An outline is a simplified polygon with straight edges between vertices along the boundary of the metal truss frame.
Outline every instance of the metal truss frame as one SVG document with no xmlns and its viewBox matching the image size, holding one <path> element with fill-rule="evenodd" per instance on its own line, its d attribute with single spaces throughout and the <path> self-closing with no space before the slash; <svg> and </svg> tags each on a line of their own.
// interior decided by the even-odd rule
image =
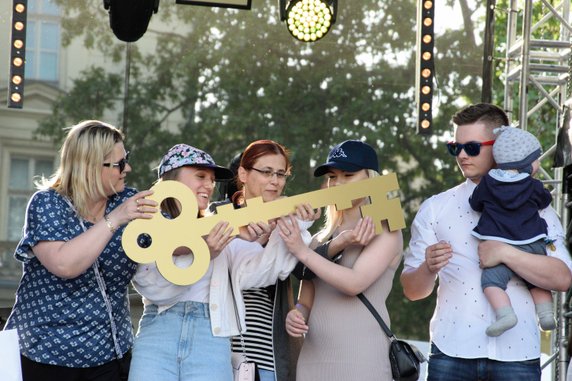
<svg viewBox="0 0 572 381">
<path fill-rule="evenodd" d="M 570 19 L 571 0 L 563 0 L 555 6 L 548 0 L 510 0 L 507 29 L 504 107 L 515 125 L 526 130 L 528 125 L 528 120 L 535 114 L 548 108 L 556 114 L 556 138 L 560 128 L 567 127 L 563 125 L 566 109 L 570 107 L 571 36 L 572 30 Z M 569 355 L 567 351 L 570 313 L 569 293 L 559 292 L 554 295 L 555 310 L 558 321 L 558 326 L 551 336 L 551 356 L 541 367 L 553 366 L 553 381 L 565 381 Z M 565 232 L 569 221 L 568 199 L 570 195 L 563 191 L 563 168 L 555 168 L 553 174 L 541 169 L 545 182 L 554 184 L 553 198 L 555 210 L 559 213 Z M 558 39 L 546 39 L 536 36 L 541 35 L 543 29 L 549 22 L 560 26 Z M 541 159 L 550 159 L 557 149 L 556 139 L 554 144 L 546 149 Z M 543 14 L 535 15 L 533 23 L 534 1 L 541 4 Z M 537 99 L 531 99 L 529 92 L 530 87 L 536 89 L 539 95 Z M 516 26 L 520 23 L 522 27 L 519 32 Z M 518 106 L 518 115 L 513 111 Z"/>
</svg>

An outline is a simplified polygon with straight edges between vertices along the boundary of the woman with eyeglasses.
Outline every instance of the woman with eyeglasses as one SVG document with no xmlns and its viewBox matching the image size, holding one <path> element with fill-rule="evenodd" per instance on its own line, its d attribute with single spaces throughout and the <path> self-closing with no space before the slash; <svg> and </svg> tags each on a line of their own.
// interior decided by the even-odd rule
<svg viewBox="0 0 572 381">
<path fill-rule="evenodd" d="M 390 231 L 386 222 L 382 222 L 383 232 L 376 236 L 371 218 L 361 218 L 360 207 L 370 203 L 369 198 L 353 200 L 351 208 L 338 211 L 334 205 L 327 206 L 325 226 L 315 236 L 310 248 L 301 242 L 299 231 L 288 217 L 277 220 L 280 234 L 293 254 L 317 276 L 314 280 L 302 280 L 297 306 L 288 313 L 285 326 L 288 333 L 295 337 L 305 337 L 297 365 L 297 381 L 392 380 L 392 374 L 389 359 L 389 341 L 380 328 L 375 318 L 355 295 L 363 293 L 389 326 L 389 317 L 385 302 L 391 290 L 395 273 L 400 262 L 403 243 L 401 231 Z M 356 182 L 379 175 L 377 156 L 373 148 L 362 141 L 349 140 L 339 144 L 331 150 L 325 163 L 316 168 L 314 176 L 327 176 L 327 188 Z M 330 261 L 317 251 L 332 251 L 334 242 L 341 254 L 337 261 Z"/>
<path fill-rule="evenodd" d="M 294 380 L 297 356 L 301 343 L 287 335 L 283 328 L 287 311 L 294 306 L 291 284 L 288 276 L 290 272 L 283 272 L 280 277 L 264 287 L 246 288 L 242 293 L 246 308 L 245 313 L 246 332 L 233 338 L 232 349 L 235 354 L 246 353 L 249 360 L 256 362 L 261 381 L 281 381 Z M 260 196 L 265 203 L 280 199 L 291 170 L 288 152 L 285 147 L 271 140 L 258 140 L 250 144 L 243 153 L 238 171 L 237 180 L 240 190 L 233 197 L 236 207 L 248 207 L 249 200 Z M 279 238 L 275 229 L 276 223 L 251 225 L 251 232 L 255 234 L 260 245 L 268 245 L 270 236 Z M 296 220 L 313 222 L 319 215 L 308 205 L 300 205 L 297 210 Z M 310 242 L 308 236 L 306 242 Z"/>
<path fill-rule="evenodd" d="M 23 273 L 16 295 L 16 301 L 5 329 L 17 329 L 20 343 L 23 379 L 27 381 L 42 380 L 66 381 L 79 380 L 111 381 L 126 380 L 129 366 L 129 352 L 133 336 L 127 296 L 127 288 L 136 270 L 136 264 L 126 257 L 121 246 L 121 235 L 125 224 L 136 218 L 149 219 L 156 210 L 155 202 L 144 198 L 153 192 L 147 191 L 139 192 L 125 185 L 126 177 L 131 170 L 123 142 L 124 137 L 121 131 L 111 125 L 95 120 L 88 120 L 71 127 L 61 148 L 59 169 L 48 179 L 42 179 L 38 184 L 40 190 L 31 197 L 27 208 L 23 236 L 15 251 L 15 258 L 23 263 Z"/>
<path fill-rule="evenodd" d="M 245 331 L 245 303 L 240 290 L 246 288 L 267 286 L 287 277 L 297 263 L 296 259 L 290 255 L 284 243 L 276 233 L 272 234 L 272 226 L 264 222 L 253 222 L 244 228 L 239 238 L 230 237 L 232 229 L 227 222 L 218 222 L 205 239 L 211 253 L 211 260 L 206 274 L 197 282 L 188 286 L 173 285 L 159 273 L 155 264 L 141 264 L 134 279 L 134 286 L 143 297 L 145 307 L 135 342 L 129 380 L 137 381 L 231 380 L 233 376 L 231 364 L 231 346 L 230 337 Z M 170 149 L 158 167 L 159 181 L 172 180 L 184 183 L 196 195 L 200 217 L 208 218 L 207 207 L 214 190 L 215 181 L 231 179 L 234 175 L 229 169 L 218 166 L 206 152 L 185 144 L 178 144 Z M 257 195 L 264 194 L 264 201 L 276 199 L 281 194 L 289 168 L 285 149 L 276 143 L 270 142 L 264 145 L 255 144 L 243 153 L 243 160 L 256 162 L 256 168 L 264 172 L 239 169 L 239 178 L 245 181 L 249 171 L 252 178 L 247 182 Z M 177 266 L 187 266 L 192 263 L 192 255 L 189 250 L 180 250 L 174 253 L 173 260 Z M 162 211 L 175 218 L 180 212 L 181 205 L 162 205 Z M 299 221 L 308 243 L 311 237 L 306 230 L 312 223 Z M 302 205 L 297 213 L 310 221 L 310 213 Z M 245 197 L 252 197 L 249 191 Z"/>
</svg>

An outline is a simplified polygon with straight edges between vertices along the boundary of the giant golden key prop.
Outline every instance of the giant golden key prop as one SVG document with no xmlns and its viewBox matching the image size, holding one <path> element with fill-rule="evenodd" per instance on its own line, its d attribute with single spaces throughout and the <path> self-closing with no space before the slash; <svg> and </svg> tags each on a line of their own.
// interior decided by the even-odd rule
<svg viewBox="0 0 572 381">
<path fill-rule="evenodd" d="M 151 263 L 156 260 L 158 269 L 164 278 L 177 285 L 188 285 L 197 282 L 207 271 L 210 259 L 210 251 L 203 237 L 220 221 L 228 221 L 233 230 L 231 235 L 237 235 L 240 227 L 259 221 L 266 221 L 295 212 L 295 206 L 308 202 L 314 209 L 334 204 L 338 210 L 350 208 L 353 200 L 369 197 L 371 203 L 360 207 L 362 216 L 370 216 L 374 221 L 376 233 L 382 233 L 381 220 L 387 220 L 391 231 L 405 228 L 405 222 L 399 198 L 390 198 L 388 193 L 399 189 L 396 174 L 390 174 L 330 188 L 318 190 L 265 203 L 261 197 L 249 199 L 247 207 L 234 209 L 232 203 L 217 207 L 217 214 L 197 219 L 198 208 L 195 196 L 187 186 L 177 181 L 161 181 L 152 187 L 153 195 L 146 197 L 155 201 L 160 205 L 167 198 L 177 199 L 181 205 L 181 215 L 171 220 L 159 214 L 148 220 L 138 219 L 130 222 L 123 232 L 122 242 L 125 253 L 133 260 L 140 263 Z M 174 264 L 172 254 L 178 247 L 186 247 L 192 250 L 194 259 L 192 264 L 186 268 L 179 268 Z M 149 235 L 152 243 L 148 248 L 141 247 L 138 243 L 138 238 L 143 234 Z"/>
</svg>

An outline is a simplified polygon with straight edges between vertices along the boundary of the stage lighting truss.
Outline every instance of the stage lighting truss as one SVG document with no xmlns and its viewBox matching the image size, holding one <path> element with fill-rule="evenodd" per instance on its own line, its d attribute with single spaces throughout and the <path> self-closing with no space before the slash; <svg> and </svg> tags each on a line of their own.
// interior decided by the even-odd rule
<svg viewBox="0 0 572 381">
<path fill-rule="evenodd" d="M 417 50 L 416 65 L 416 101 L 418 114 L 417 125 L 417 134 L 432 134 L 432 113 L 433 109 L 432 104 L 433 95 L 434 65 L 434 2 L 430 0 L 420 0 L 418 4 Z"/>
<path fill-rule="evenodd" d="M 23 108 L 24 77 L 25 57 L 26 29 L 27 15 L 27 0 L 13 0 L 11 36 L 10 74 L 10 82 L 8 88 L 8 108 Z"/>
<path fill-rule="evenodd" d="M 337 13 L 337 0 L 292 0 L 288 2 L 285 0 L 280 0 L 281 21 L 286 21 L 288 29 L 291 35 L 297 39 L 304 42 L 313 42 L 321 39 L 327 34 L 335 22 Z"/>
</svg>

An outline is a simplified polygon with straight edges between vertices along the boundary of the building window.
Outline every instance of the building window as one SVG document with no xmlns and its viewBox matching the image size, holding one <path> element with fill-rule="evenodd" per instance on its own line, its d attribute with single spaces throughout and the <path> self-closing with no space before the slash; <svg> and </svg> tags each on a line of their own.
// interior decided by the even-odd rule
<svg viewBox="0 0 572 381">
<path fill-rule="evenodd" d="M 26 54 L 26 59 L 25 74 L 26 78 L 53 82 L 57 82 L 59 78 L 59 61 L 61 40 L 60 31 L 60 10 L 53 0 L 28 0 L 28 10 Z"/>
<path fill-rule="evenodd" d="M 34 181 L 40 176 L 49 177 L 53 172 L 53 159 L 47 158 L 34 158 L 12 157 L 10 161 L 10 166 L 8 196 L 8 208 L 7 241 L 19 241 L 22 235 L 22 229 L 24 225 L 27 202 L 35 190 Z"/>
</svg>

